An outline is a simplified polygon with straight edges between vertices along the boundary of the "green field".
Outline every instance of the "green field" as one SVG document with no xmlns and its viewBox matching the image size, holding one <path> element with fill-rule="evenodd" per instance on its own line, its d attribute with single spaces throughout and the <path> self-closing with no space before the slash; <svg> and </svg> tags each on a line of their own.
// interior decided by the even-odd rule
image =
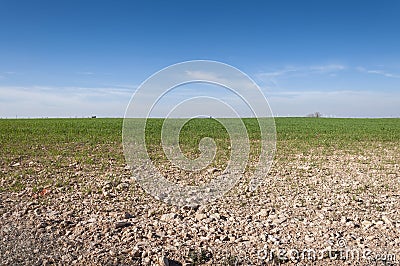
<svg viewBox="0 0 400 266">
<path fill-rule="evenodd" d="M 102 174 L 114 165 L 121 166 L 125 164 L 122 148 L 122 139 L 121 135 L 122 119 L 0 119 L 1 186 L 0 190 L 5 191 L 19 191 L 30 185 L 35 191 L 46 185 L 68 186 L 75 177 L 69 169 L 72 164 L 79 165 L 83 171 L 94 174 Z M 275 158 L 276 163 L 293 160 L 294 156 L 300 154 L 316 154 L 320 156 L 328 155 L 339 151 L 352 154 L 362 154 L 375 148 L 397 149 L 400 145 L 400 119 L 350 119 L 316 118 L 276 118 L 277 144 L 277 150 Z M 229 153 L 226 149 L 229 145 L 229 136 L 222 126 L 216 121 L 212 119 L 195 119 L 189 121 L 182 129 L 180 137 L 181 148 L 188 157 L 194 158 L 199 154 L 198 145 L 201 138 L 208 136 L 213 138 L 216 142 L 218 149 L 217 157 L 212 165 L 223 167 L 229 158 Z M 163 119 L 148 119 L 145 137 L 149 152 L 156 162 L 161 164 L 167 162 L 160 145 L 160 135 Z M 251 141 L 252 154 L 251 159 L 257 158 L 259 133 L 256 119 L 243 119 Z M 22 166 L 35 165 L 38 167 L 16 167 L 17 163 Z"/>
</svg>

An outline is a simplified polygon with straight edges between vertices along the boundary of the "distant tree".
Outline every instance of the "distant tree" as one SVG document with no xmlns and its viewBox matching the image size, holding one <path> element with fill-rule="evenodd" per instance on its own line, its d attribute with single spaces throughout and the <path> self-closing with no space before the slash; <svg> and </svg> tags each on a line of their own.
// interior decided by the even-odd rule
<svg viewBox="0 0 400 266">
<path fill-rule="evenodd" d="M 322 117 L 322 114 L 319 112 L 314 112 L 316 113 L 308 114 L 307 117 L 311 117 L 318 118 Z"/>
</svg>

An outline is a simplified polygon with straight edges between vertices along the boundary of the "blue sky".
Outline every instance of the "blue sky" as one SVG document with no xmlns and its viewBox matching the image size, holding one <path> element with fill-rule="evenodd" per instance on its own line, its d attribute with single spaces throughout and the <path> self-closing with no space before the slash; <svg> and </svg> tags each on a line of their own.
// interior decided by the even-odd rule
<svg viewBox="0 0 400 266">
<path fill-rule="evenodd" d="M 220 61 L 236 67 L 245 72 L 259 84 L 269 101 L 273 112 L 277 115 L 303 116 L 311 112 L 319 111 L 328 116 L 359 117 L 400 116 L 400 1 L 143 1 L 32 1 L 2 0 L 0 4 L 0 117 L 78 117 L 92 115 L 122 117 L 130 98 L 136 87 L 152 74 L 169 65 L 187 60 L 206 59 Z"/>
</svg>

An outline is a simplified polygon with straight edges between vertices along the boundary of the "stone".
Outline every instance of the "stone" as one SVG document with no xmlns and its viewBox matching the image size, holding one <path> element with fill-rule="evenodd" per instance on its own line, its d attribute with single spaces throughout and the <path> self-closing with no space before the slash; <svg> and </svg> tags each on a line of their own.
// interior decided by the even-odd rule
<svg viewBox="0 0 400 266">
<path fill-rule="evenodd" d="M 167 222 L 171 221 L 177 217 L 176 213 L 169 213 L 167 214 L 163 214 L 160 219 L 162 221 Z"/>
<path fill-rule="evenodd" d="M 267 217 L 269 215 L 270 211 L 266 209 L 262 209 L 258 212 L 258 216 L 263 217 Z"/>
<path fill-rule="evenodd" d="M 130 219 L 135 217 L 134 216 L 127 212 L 124 213 L 124 218 L 126 219 Z"/>
<path fill-rule="evenodd" d="M 278 225 L 279 225 L 285 222 L 287 219 L 286 217 L 281 217 L 283 218 L 274 219 L 272 222 L 273 224 Z"/>
<path fill-rule="evenodd" d="M 216 172 L 221 171 L 220 169 L 216 168 L 210 168 L 212 169 L 208 169 L 208 173 L 213 174 Z"/>
<path fill-rule="evenodd" d="M 129 222 L 125 221 L 119 221 L 115 223 L 115 227 L 116 229 L 121 228 L 127 227 L 133 225 Z"/>
<path fill-rule="evenodd" d="M 311 236 L 307 235 L 305 237 L 305 241 L 308 243 L 313 243 L 315 240 L 315 238 Z"/>
<path fill-rule="evenodd" d="M 210 215 L 210 217 L 216 220 L 220 220 L 220 214 L 218 213 L 214 213 Z"/>
<path fill-rule="evenodd" d="M 196 220 L 200 221 L 208 217 L 207 216 L 207 215 L 203 213 L 196 213 L 195 218 Z"/>
<path fill-rule="evenodd" d="M 116 186 L 117 190 L 125 190 L 129 188 L 129 184 L 124 182 L 120 183 L 117 187 Z"/>
<path fill-rule="evenodd" d="M 179 261 L 172 260 L 164 256 L 163 256 L 161 257 L 160 257 L 159 261 L 159 265 L 162 266 L 182 266 L 182 263 L 178 262 Z"/>
<path fill-rule="evenodd" d="M 371 221 L 363 220 L 365 221 L 361 221 L 363 222 L 361 223 L 364 229 L 367 229 L 373 226 L 374 225 Z"/>
<path fill-rule="evenodd" d="M 382 218 L 383 222 L 388 225 L 392 225 L 393 223 L 387 216 L 383 215 Z"/>
</svg>

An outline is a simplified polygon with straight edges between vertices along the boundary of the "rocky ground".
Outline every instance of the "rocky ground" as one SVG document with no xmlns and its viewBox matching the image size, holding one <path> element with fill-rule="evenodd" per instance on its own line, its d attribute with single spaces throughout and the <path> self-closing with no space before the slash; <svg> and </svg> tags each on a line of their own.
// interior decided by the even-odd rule
<svg viewBox="0 0 400 266">
<path fill-rule="evenodd" d="M 110 166 L 107 171 L 72 162 L 52 174 L 57 177 L 68 171 L 68 182 L 51 183 L 38 189 L 33 185 L 35 173 L 43 170 L 40 162 L 27 158 L 11 165 L 2 165 L 2 176 L 10 176 L 22 169 L 32 169 L 32 174 L 24 176 L 27 186 L 20 190 L 0 192 L 0 264 L 5 265 L 179 265 L 267 265 L 271 264 L 300 265 L 398 265 L 400 258 L 400 167 L 399 147 L 383 147 L 378 145 L 358 152 L 338 151 L 331 153 L 319 150 L 285 156 L 278 155 L 264 184 L 253 192 L 248 191 L 245 179 L 241 182 L 223 198 L 204 206 L 174 207 L 159 201 L 146 194 L 131 176 L 131 170 L 122 163 L 110 161 Z M 10 181 L 3 177 L 1 185 L 5 187 Z M 212 171 L 215 176 L 219 171 Z"/>
</svg>

